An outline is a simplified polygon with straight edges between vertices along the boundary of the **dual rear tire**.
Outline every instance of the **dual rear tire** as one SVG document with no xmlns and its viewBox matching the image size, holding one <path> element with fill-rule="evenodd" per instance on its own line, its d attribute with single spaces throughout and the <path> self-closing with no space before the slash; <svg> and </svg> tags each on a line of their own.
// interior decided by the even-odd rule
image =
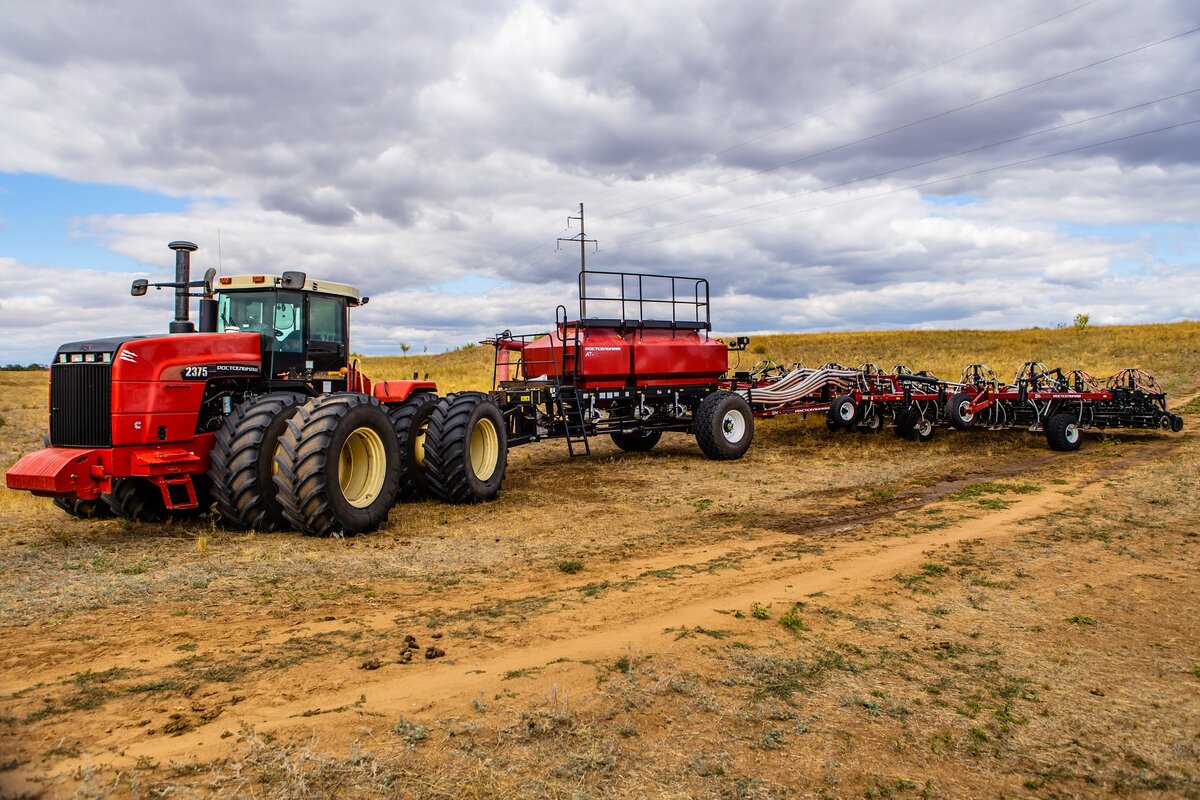
<svg viewBox="0 0 1200 800">
<path fill-rule="evenodd" d="M 423 444 L 425 479 L 432 495 L 446 502 L 460 504 L 483 502 L 493 500 L 499 492 L 507 464 L 507 427 L 499 407 L 489 395 L 477 392 L 464 392 L 447 396 L 434 407 L 429 415 Z"/>
</svg>

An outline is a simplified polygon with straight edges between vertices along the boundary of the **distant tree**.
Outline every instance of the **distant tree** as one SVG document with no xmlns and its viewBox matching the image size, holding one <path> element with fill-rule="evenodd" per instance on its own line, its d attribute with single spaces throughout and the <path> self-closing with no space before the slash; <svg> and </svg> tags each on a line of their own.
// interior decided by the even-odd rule
<svg viewBox="0 0 1200 800">
<path fill-rule="evenodd" d="M 410 344 L 405 343 L 401 343 L 400 346 L 403 354 L 407 355 L 411 348 Z"/>
<path fill-rule="evenodd" d="M 1083 313 L 1077 313 L 1074 318 L 1073 323 L 1075 330 L 1079 331 L 1083 331 L 1087 329 L 1090 322 L 1090 315 Z"/>
</svg>

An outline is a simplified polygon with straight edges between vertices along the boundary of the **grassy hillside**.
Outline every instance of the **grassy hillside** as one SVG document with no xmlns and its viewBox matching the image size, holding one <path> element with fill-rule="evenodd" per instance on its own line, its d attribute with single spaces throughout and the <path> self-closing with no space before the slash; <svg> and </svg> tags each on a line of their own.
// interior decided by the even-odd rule
<svg viewBox="0 0 1200 800">
<path fill-rule="evenodd" d="M 867 361 L 888 368 L 900 362 L 916 370 L 927 369 L 945 379 L 955 379 L 966 364 L 980 362 L 991 366 L 1002 379 L 1009 379 L 1024 360 L 1034 360 L 1069 369 L 1083 369 L 1103 378 L 1125 367 L 1139 367 L 1156 375 L 1171 392 L 1195 385 L 1200 352 L 1200 322 L 1167 324 L 1099 327 L 1078 331 L 1074 329 L 1032 329 L 1005 331 L 958 330 L 944 331 L 877 331 L 842 333 L 788 334 L 754 337 L 747 352 L 731 355 L 731 365 L 750 366 L 763 358 L 783 363 L 798 361 L 813 367 L 833 360 L 852 367 Z M 365 358 L 364 367 L 373 378 L 399 378 L 428 373 L 446 392 L 491 387 L 493 349 L 481 345 L 438 355 Z"/>
</svg>

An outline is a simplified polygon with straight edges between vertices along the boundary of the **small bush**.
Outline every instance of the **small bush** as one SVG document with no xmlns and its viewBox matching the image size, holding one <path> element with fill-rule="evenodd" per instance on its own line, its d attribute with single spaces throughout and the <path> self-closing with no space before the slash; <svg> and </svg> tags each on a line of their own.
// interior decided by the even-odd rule
<svg viewBox="0 0 1200 800">
<path fill-rule="evenodd" d="M 575 574 L 581 571 L 584 565 L 581 559 L 564 559 L 557 562 L 558 569 L 564 573 L 569 574 Z"/>
<path fill-rule="evenodd" d="M 401 738 L 410 746 L 414 746 L 419 742 L 429 738 L 429 731 L 428 727 L 419 723 L 401 717 L 393 728 L 393 733 Z"/>
</svg>

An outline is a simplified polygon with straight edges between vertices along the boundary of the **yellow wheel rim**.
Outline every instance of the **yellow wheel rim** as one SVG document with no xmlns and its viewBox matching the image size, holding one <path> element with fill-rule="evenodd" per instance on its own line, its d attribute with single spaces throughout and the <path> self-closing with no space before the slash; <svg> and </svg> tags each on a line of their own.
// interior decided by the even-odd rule
<svg viewBox="0 0 1200 800">
<path fill-rule="evenodd" d="M 486 418 L 480 418 L 471 433 L 470 442 L 470 458 L 472 469 L 477 479 L 484 481 L 490 480 L 497 467 L 499 452 L 499 439 L 497 431 L 492 421 Z"/>
<path fill-rule="evenodd" d="M 425 462 L 425 454 L 424 447 L 428 425 L 427 421 L 426 423 L 421 425 L 414 439 L 413 448 L 413 457 L 416 467 L 423 471 Z"/>
<path fill-rule="evenodd" d="M 363 427 L 352 431 L 341 448 L 338 461 L 338 477 L 342 493 L 348 503 L 357 508 L 363 508 L 371 504 L 381 493 L 386 477 L 386 453 L 382 439 L 373 429 Z"/>
</svg>

